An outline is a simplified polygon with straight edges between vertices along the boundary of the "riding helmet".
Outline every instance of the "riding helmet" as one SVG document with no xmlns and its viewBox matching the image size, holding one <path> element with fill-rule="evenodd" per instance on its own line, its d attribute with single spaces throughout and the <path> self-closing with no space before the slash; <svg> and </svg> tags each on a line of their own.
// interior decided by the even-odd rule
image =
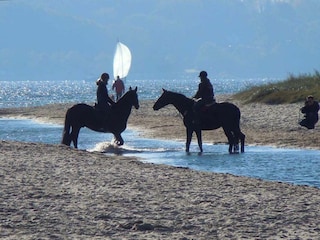
<svg viewBox="0 0 320 240">
<path fill-rule="evenodd" d="M 103 80 L 108 79 L 109 79 L 109 74 L 107 73 L 102 73 L 100 78 Z"/>
<path fill-rule="evenodd" d="M 199 75 L 199 77 L 207 77 L 207 72 L 205 71 L 201 71 Z"/>
</svg>

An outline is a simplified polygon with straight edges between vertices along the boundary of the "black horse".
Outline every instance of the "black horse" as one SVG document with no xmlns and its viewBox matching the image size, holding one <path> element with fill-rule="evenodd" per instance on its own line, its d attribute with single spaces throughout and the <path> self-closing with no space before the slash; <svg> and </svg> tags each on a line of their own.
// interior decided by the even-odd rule
<svg viewBox="0 0 320 240">
<path fill-rule="evenodd" d="M 169 91 L 163 89 L 163 92 L 156 102 L 153 107 L 154 110 L 158 110 L 169 104 L 171 104 L 182 114 L 187 136 L 186 145 L 186 152 L 189 152 L 189 149 L 193 132 L 195 132 L 197 137 L 199 147 L 201 152 L 203 152 L 201 130 L 213 130 L 222 127 L 226 136 L 227 136 L 229 145 L 229 153 L 238 153 L 239 149 L 239 138 L 241 141 L 241 152 L 244 152 L 245 135 L 240 131 L 240 111 L 238 107 L 231 103 L 227 102 L 213 104 L 210 106 L 206 106 L 201 110 L 200 119 L 200 124 L 195 124 L 193 106 L 195 101 L 181 94 Z"/>
<path fill-rule="evenodd" d="M 63 133 L 62 142 L 60 143 L 70 146 L 72 141 L 75 148 L 77 148 L 78 142 L 78 136 L 81 128 L 86 127 L 94 131 L 108 133 L 112 133 L 114 136 L 114 140 L 117 145 L 123 145 L 124 141 L 120 134 L 126 129 L 128 119 L 133 105 L 137 110 L 139 107 L 139 103 L 137 93 L 137 86 L 133 91 L 130 86 L 129 92 L 128 90 L 123 97 L 117 101 L 115 105 L 111 108 L 111 112 L 109 113 L 108 117 L 105 117 L 102 112 L 99 111 L 92 106 L 83 103 L 75 105 L 68 109 L 65 117 L 65 121 Z"/>
</svg>

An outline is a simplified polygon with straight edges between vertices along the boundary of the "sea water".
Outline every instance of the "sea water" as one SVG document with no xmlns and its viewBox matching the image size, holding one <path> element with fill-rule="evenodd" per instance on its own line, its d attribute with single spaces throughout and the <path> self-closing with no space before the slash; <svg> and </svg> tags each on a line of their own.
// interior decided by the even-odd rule
<svg viewBox="0 0 320 240">
<path fill-rule="evenodd" d="M 320 187 L 320 151 L 316 150 L 293 149 L 255 146 L 246 146 L 245 154 L 228 155 L 228 145 L 220 145 L 204 144 L 204 153 L 199 156 L 197 146 L 194 140 L 191 146 L 191 154 L 186 154 L 184 150 L 185 142 L 175 141 L 166 141 L 139 137 L 137 133 L 129 129 L 124 132 L 123 137 L 125 141 L 125 145 L 119 148 L 114 148 L 109 144 L 112 139 L 112 134 L 99 133 L 83 128 L 80 133 L 79 142 L 79 149 L 106 151 L 110 154 L 120 154 L 139 157 L 144 161 L 191 168 L 197 170 L 219 172 L 265 179 L 275 181 L 282 181 L 297 184 L 305 184 Z M 0 81 L 0 108 L 31 106 L 59 103 L 75 103 L 82 102 L 90 104 L 95 101 L 96 88 L 95 79 L 74 81 L 69 80 L 49 81 Z M 62 134 L 62 126 L 58 125 L 41 123 L 30 120 L 20 120 L 0 118 L 0 140 L 13 140 L 29 142 L 40 142 L 54 144 L 60 143 Z M 125 80 L 126 88 L 138 86 L 138 95 L 140 100 L 156 100 L 161 94 L 162 88 L 182 93 L 190 97 L 197 91 L 198 79 L 142 80 L 130 80 Z M 278 79 L 212 79 L 216 94 L 231 94 L 252 86 L 278 81 Z"/>
<path fill-rule="evenodd" d="M 19 107 L 35 106 L 47 104 L 60 103 L 77 103 L 81 102 L 90 104 L 89 103 L 96 101 L 96 88 L 95 79 L 89 80 L 80 80 L 76 81 L 68 80 L 46 81 L 0 81 L 0 108 Z M 126 79 L 125 84 L 126 88 L 133 87 L 138 87 L 138 95 L 140 100 L 156 100 L 161 94 L 163 88 L 181 93 L 189 97 L 193 96 L 197 90 L 199 79 L 160 79 L 138 80 Z M 257 79 L 254 78 L 250 79 L 215 79 L 211 80 L 216 94 L 231 94 L 252 86 L 278 81 L 280 79 L 259 78 Z M 110 94 L 114 93 L 110 88 L 112 82 L 110 81 L 108 86 Z"/>
</svg>

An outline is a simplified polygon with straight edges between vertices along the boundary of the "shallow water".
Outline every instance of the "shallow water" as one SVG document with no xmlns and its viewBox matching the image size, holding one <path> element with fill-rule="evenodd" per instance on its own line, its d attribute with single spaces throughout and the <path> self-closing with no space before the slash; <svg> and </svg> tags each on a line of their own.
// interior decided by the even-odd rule
<svg viewBox="0 0 320 240">
<path fill-rule="evenodd" d="M 112 134 L 97 133 L 87 129 L 82 129 L 79 138 L 79 148 L 91 151 L 106 151 L 106 154 L 121 154 L 127 156 L 133 156 L 142 158 L 142 161 L 152 163 L 186 167 L 197 170 L 224 173 L 230 173 L 236 175 L 246 176 L 268 180 L 286 182 L 297 184 L 314 186 L 320 188 L 320 150 L 314 150 L 279 148 L 264 146 L 246 146 L 246 153 L 230 155 L 227 151 L 229 146 L 218 144 L 220 145 L 204 144 L 204 153 L 198 156 L 198 147 L 194 141 L 191 146 L 191 154 L 184 153 L 184 142 L 180 141 L 168 141 L 144 138 L 139 137 L 137 133 L 128 129 L 124 132 L 123 137 L 125 141 L 125 145 L 121 147 L 114 147 L 110 143 L 113 137 Z M 0 139 L 5 140 L 13 140 L 29 142 L 38 142 L 56 144 L 60 143 L 62 131 L 62 126 L 53 124 L 44 124 L 30 120 L 0 119 Z"/>
</svg>

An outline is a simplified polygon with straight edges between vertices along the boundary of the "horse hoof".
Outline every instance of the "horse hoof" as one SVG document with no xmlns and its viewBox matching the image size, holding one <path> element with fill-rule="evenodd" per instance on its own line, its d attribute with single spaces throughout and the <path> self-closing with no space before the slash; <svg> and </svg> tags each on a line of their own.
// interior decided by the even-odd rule
<svg viewBox="0 0 320 240">
<path fill-rule="evenodd" d="M 117 141 L 116 143 L 118 146 L 122 146 L 124 143 L 125 142 Z"/>
</svg>

